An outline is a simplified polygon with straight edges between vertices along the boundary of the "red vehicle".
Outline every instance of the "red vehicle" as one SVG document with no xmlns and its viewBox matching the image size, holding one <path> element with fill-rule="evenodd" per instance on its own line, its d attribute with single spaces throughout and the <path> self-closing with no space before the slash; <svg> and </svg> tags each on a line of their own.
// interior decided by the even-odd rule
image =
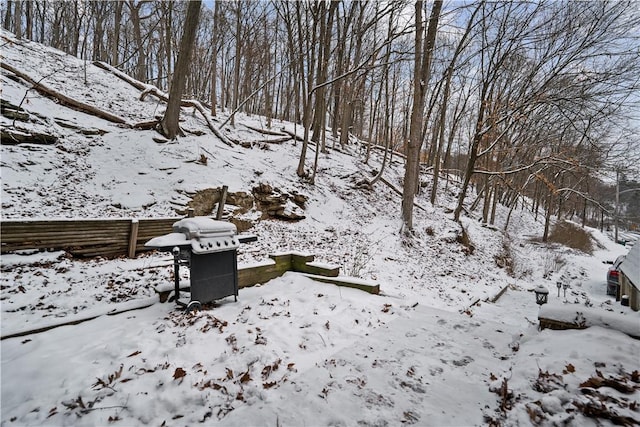
<svg viewBox="0 0 640 427">
<path fill-rule="evenodd" d="M 607 295 L 611 295 L 616 296 L 618 291 L 620 269 L 619 271 L 620 264 L 625 260 L 625 255 L 621 255 L 616 259 L 611 267 L 609 267 L 607 274 Z"/>
</svg>

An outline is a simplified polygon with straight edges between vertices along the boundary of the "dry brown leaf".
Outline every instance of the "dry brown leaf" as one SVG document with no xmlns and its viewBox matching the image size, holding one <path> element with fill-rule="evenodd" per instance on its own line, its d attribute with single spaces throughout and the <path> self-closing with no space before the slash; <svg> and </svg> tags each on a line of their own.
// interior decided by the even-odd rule
<svg viewBox="0 0 640 427">
<path fill-rule="evenodd" d="M 186 370 L 185 372 L 182 368 L 178 367 L 175 371 L 173 375 L 174 380 L 177 379 L 184 378 L 182 377 L 186 376 Z"/>
<path fill-rule="evenodd" d="M 243 383 L 243 384 L 248 382 L 251 381 L 251 378 L 249 374 L 249 371 L 244 372 L 240 378 L 240 382 Z"/>
</svg>

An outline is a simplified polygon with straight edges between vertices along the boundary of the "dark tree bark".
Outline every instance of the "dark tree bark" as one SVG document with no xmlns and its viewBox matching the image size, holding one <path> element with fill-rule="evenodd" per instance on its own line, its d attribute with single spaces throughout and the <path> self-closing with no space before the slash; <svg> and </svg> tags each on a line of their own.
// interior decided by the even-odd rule
<svg viewBox="0 0 640 427">
<path fill-rule="evenodd" d="M 22 39 L 22 0 L 15 0 L 14 3 L 14 33 L 17 39 Z"/>
<path fill-rule="evenodd" d="M 11 30 L 12 15 L 13 5 L 13 0 L 7 0 L 6 6 L 6 10 L 5 14 L 3 27 L 7 30 Z"/>
<path fill-rule="evenodd" d="M 410 128 L 410 133 L 405 168 L 402 205 L 403 232 L 410 232 L 413 228 L 413 209 L 419 172 L 419 156 L 422 143 L 422 120 L 426 90 L 430 75 L 430 68 L 442 2 L 441 0 L 436 0 L 433 5 L 424 44 L 424 52 L 422 48 L 422 13 L 423 1 L 417 1 L 415 6 L 416 16 L 416 47 L 414 71 L 414 89 Z"/>
<path fill-rule="evenodd" d="M 217 64 L 218 58 L 217 54 L 218 52 L 219 36 L 220 16 L 219 3 L 217 0 L 214 4 L 213 26 L 212 37 L 212 44 L 213 46 L 212 55 L 211 90 L 211 114 L 214 118 L 217 114 L 216 110 L 217 94 L 217 79 L 218 69 Z"/>
<path fill-rule="evenodd" d="M 32 40 L 33 36 L 33 2 L 31 1 L 27 1 L 26 3 L 25 16 L 25 21 L 26 26 L 25 31 L 25 35 L 27 39 Z"/>
<path fill-rule="evenodd" d="M 172 82 L 166 111 L 160 124 L 161 130 L 165 137 L 173 139 L 181 132 L 179 126 L 179 117 L 181 100 L 191 59 L 191 54 L 196 34 L 201 4 L 201 0 L 189 1 L 185 22 L 184 31 L 181 42 L 178 57 Z"/>
<path fill-rule="evenodd" d="M 111 64 L 116 68 L 119 64 L 119 56 L 120 34 L 122 11 L 123 2 L 119 1 L 115 1 L 114 20 L 114 24 L 113 37 L 111 49 L 112 49 L 111 56 Z"/>
</svg>

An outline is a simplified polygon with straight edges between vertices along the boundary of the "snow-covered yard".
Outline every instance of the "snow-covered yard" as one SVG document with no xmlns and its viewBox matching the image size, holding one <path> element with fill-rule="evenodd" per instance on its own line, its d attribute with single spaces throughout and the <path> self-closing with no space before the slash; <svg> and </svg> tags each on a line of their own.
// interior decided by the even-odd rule
<svg viewBox="0 0 640 427">
<path fill-rule="evenodd" d="M 616 330 L 594 327 L 585 330 L 539 331 L 536 323 L 537 309 L 529 281 L 515 280 L 496 303 L 481 301 L 471 307 L 456 306 L 457 293 L 422 284 L 399 272 L 397 282 L 382 280 L 382 296 L 320 283 L 291 272 L 260 286 L 241 289 L 237 303 L 229 296 L 212 309 L 186 314 L 170 303 L 156 303 L 146 308 L 113 315 L 105 314 L 87 322 L 2 341 L 2 418 L 5 425 L 91 425 L 120 424 L 191 425 L 200 422 L 234 425 L 372 425 L 404 423 L 422 425 L 481 425 L 498 419 L 508 424 L 566 422 L 577 426 L 593 422 L 582 414 L 588 406 L 628 420 L 637 420 L 639 342 Z M 130 301 L 147 301 L 147 287 L 169 280 L 168 268 L 141 268 L 163 263 L 162 255 L 150 255 L 131 260 L 80 261 L 64 258 L 33 265 L 9 268 L 5 263 L 3 259 L 2 335 L 13 327 L 52 323 L 58 319 L 123 305 L 110 296 L 128 292 Z M 607 265 L 593 263 L 604 251 L 594 257 L 574 256 L 566 263 L 585 270 L 569 291 L 570 308 L 585 307 L 584 290 L 599 284 L 604 292 L 589 295 L 590 304 L 638 320 L 637 313 L 627 312 L 607 299 L 601 277 Z M 386 278 L 395 274 L 377 264 L 377 274 Z M 15 291 L 12 281 L 21 282 L 26 291 Z M 50 285 L 30 287 L 36 278 Z M 114 277 L 120 277 L 120 287 L 110 287 Z M 52 305 L 43 310 L 29 300 Z M 22 257 L 33 260 L 47 257 L 38 254 Z M 561 305 L 552 290 L 551 304 Z M 61 285 L 73 291 L 53 291 Z M 599 274 L 592 278 L 587 266 Z M 25 304 L 20 311 L 8 307 Z M 606 380 L 602 388 L 593 385 Z"/>
<path fill-rule="evenodd" d="M 154 288 L 172 283 L 172 268 L 166 254 L 148 253 L 133 259 L 73 259 L 61 251 L 1 255 L 1 336 L 91 317 L 89 321 L 1 340 L 1 421 L 3 426 L 40 425 L 320 425 L 603 425 L 640 423 L 640 342 L 614 329 L 596 326 L 583 330 L 539 330 L 533 288 L 542 284 L 550 288 L 549 306 L 568 314 L 593 311 L 624 319 L 621 323 L 640 326 L 640 316 L 605 295 L 607 263 L 626 251 L 599 231 L 588 229 L 597 245 L 592 255 L 561 246 L 536 242 L 543 229 L 527 209 L 516 212 L 504 232 L 507 211 L 499 209 L 495 227 L 482 226 L 472 213 L 461 220 L 475 249 L 459 244 L 460 225 L 450 219 L 457 192 L 453 182 L 442 188 L 433 207 L 423 193 L 418 200 L 427 211 L 415 210 L 416 235 L 410 239 L 399 234 L 400 197 L 382 183 L 369 192 L 353 185 L 381 164 L 376 153 L 366 166 L 356 146 L 319 155 L 320 166 L 315 186 L 294 177 L 300 147 L 292 140 L 277 144 L 264 143 L 264 135 L 250 129 L 265 125 L 260 117 L 238 116 L 236 127 L 224 130 L 249 145 L 228 147 L 211 135 L 182 137 L 177 143 L 157 144 L 154 132 L 129 130 L 56 105 L 2 72 L 3 98 L 40 116 L 41 123 L 22 124 L 54 132 L 61 140 L 55 145 L 1 145 L 2 218 L 137 217 L 175 216 L 198 190 L 228 185 L 231 192 L 248 191 L 261 183 L 307 196 L 303 219 L 294 223 L 263 218 L 256 209 L 244 213 L 259 241 L 239 247 L 241 265 L 265 260 L 270 253 L 298 250 L 314 254 L 317 261 L 340 265 L 342 273 L 380 284 L 380 295 L 319 283 L 292 272 L 258 286 L 241 289 L 237 303 L 230 297 L 203 311 L 186 313 L 158 300 Z M 155 102 L 138 100 L 136 91 L 108 73 L 89 64 L 92 97 L 82 84 L 71 84 L 83 70 L 78 60 L 31 43 L 4 46 L 2 59 L 74 97 L 92 100 L 132 121 L 152 118 L 160 106 Z M 87 136 L 61 125 L 55 119 L 70 120 L 83 127 L 106 130 L 104 135 Z M 385 173 L 386 180 L 400 185 L 403 165 L 396 157 Z M 201 119 L 184 113 L 187 129 L 206 129 Z M 563 276 L 571 285 L 558 299 L 555 284 Z M 295 128 L 291 123 L 277 123 L 276 127 Z M 502 266 L 509 258 L 512 275 Z M 206 164 L 193 161 L 205 154 Z"/>
</svg>

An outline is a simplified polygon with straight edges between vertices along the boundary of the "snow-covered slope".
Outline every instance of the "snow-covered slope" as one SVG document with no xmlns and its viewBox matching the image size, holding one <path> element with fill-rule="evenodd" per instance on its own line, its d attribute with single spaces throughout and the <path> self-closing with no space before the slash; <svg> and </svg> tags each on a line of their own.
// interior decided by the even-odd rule
<svg viewBox="0 0 640 427">
<path fill-rule="evenodd" d="M 605 295 L 605 262 L 626 251 L 595 230 L 590 231 L 601 246 L 591 256 L 562 247 L 538 244 L 527 237 L 540 235 L 543 227 L 526 210 L 515 213 L 505 234 L 506 211 L 499 209 L 495 227 L 482 227 L 472 213 L 461 221 L 476 249 L 472 253 L 457 241 L 461 228 L 448 213 L 455 203 L 456 187 L 452 184 L 441 190 L 435 207 L 420 195 L 417 200 L 427 211 L 415 210 L 416 237 L 400 236 L 400 197 L 381 182 L 370 192 L 354 184 L 379 166 L 381 158 L 374 155 L 367 166 L 356 145 L 320 154 L 317 179 L 313 185 L 295 175 L 301 145 L 293 140 L 269 144 L 270 137 L 251 129 L 265 128 L 264 118 L 238 115 L 235 127 L 225 126 L 224 134 L 245 144 L 228 146 L 211 134 L 202 118 L 184 109 L 182 126 L 189 135 L 174 142 L 158 143 L 155 131 L 133 129 L 74 111 L 38 94 L 29 84 L 2 70 L 2 99 L 29 112 L 32 121 L 15 121 L 24 130 L 45 131 L 60 138 L 54 145 L 31 144 L 1 145 L 2 218 L 135 217 L 177 216 L 196 191 L 228 185 L 230 192 L 249 192 L 260 183 L 307 197 L 301 221 L 259 220 L 261 213 L 254 208 L 241 216 L 253 222 L 258 241 L 241 247 L 239 256 L 242 264 L 265 259 L 269 253 L 297 250 L 315 254 L 318 261 L 339 264 L 343 273 L 381 284 L 381 296 L 314 282 L 292 273 L 258 287 L 241 290 L 238 302 L 225 298 L 213 309 L 185 315 L 167 303 L 112 316 L 104 315 L 115 308 L 134 307 L 155 298 L 154 287 L 171 282 L 167 255 L 147 254 L 134 259 L 78 260 L 59 252 L 2 255 L 2 336 L 82 317 L 99 316 L 94 320 L 2 342 L 2 425 L 193 425 L 197 423 L 232 425 L 482 425 L 494 420 L 508 425 L 609 423 L 613 415 L 639 420 L 637 374 L 640 343 L 621 333 L 597 327 L 582 331 L 537 331 L 537 307 L 531 290 L 542 283 L 551 289 L 550 301 L 572 312 L 589 305 L 640 323 L 640 318 Z M 124 118 L 129 125 L 149 120 L 162 113 L 164 105 L 149 97 L 140 102 L 140 91 L 103 69 L 2 32 L 2 62 L 71 97 Z M 598 389 L 584 396 L 579 386 L 599 372 L 613 384 L 624 383 L 633 389 L 628 393 Z M 403 162 L 396 157 L 384 176 L 400 187 Z M 563 274 L 572 284 L 565 297 L 555 296 L 555 283 Z M 604 402 L 596 422 L 580 408 Z M 497 262 L 507 256 L 512 257 L 514 276 L 510 276 Z M 275 121 L 272 129 L 302 132 L 292 124 Z M 13 119 L 1 117 L 2 127 L 14 127 Z M 212 121 L 219 125 L 227 116 L 223 113 Z"/>
</svg>

